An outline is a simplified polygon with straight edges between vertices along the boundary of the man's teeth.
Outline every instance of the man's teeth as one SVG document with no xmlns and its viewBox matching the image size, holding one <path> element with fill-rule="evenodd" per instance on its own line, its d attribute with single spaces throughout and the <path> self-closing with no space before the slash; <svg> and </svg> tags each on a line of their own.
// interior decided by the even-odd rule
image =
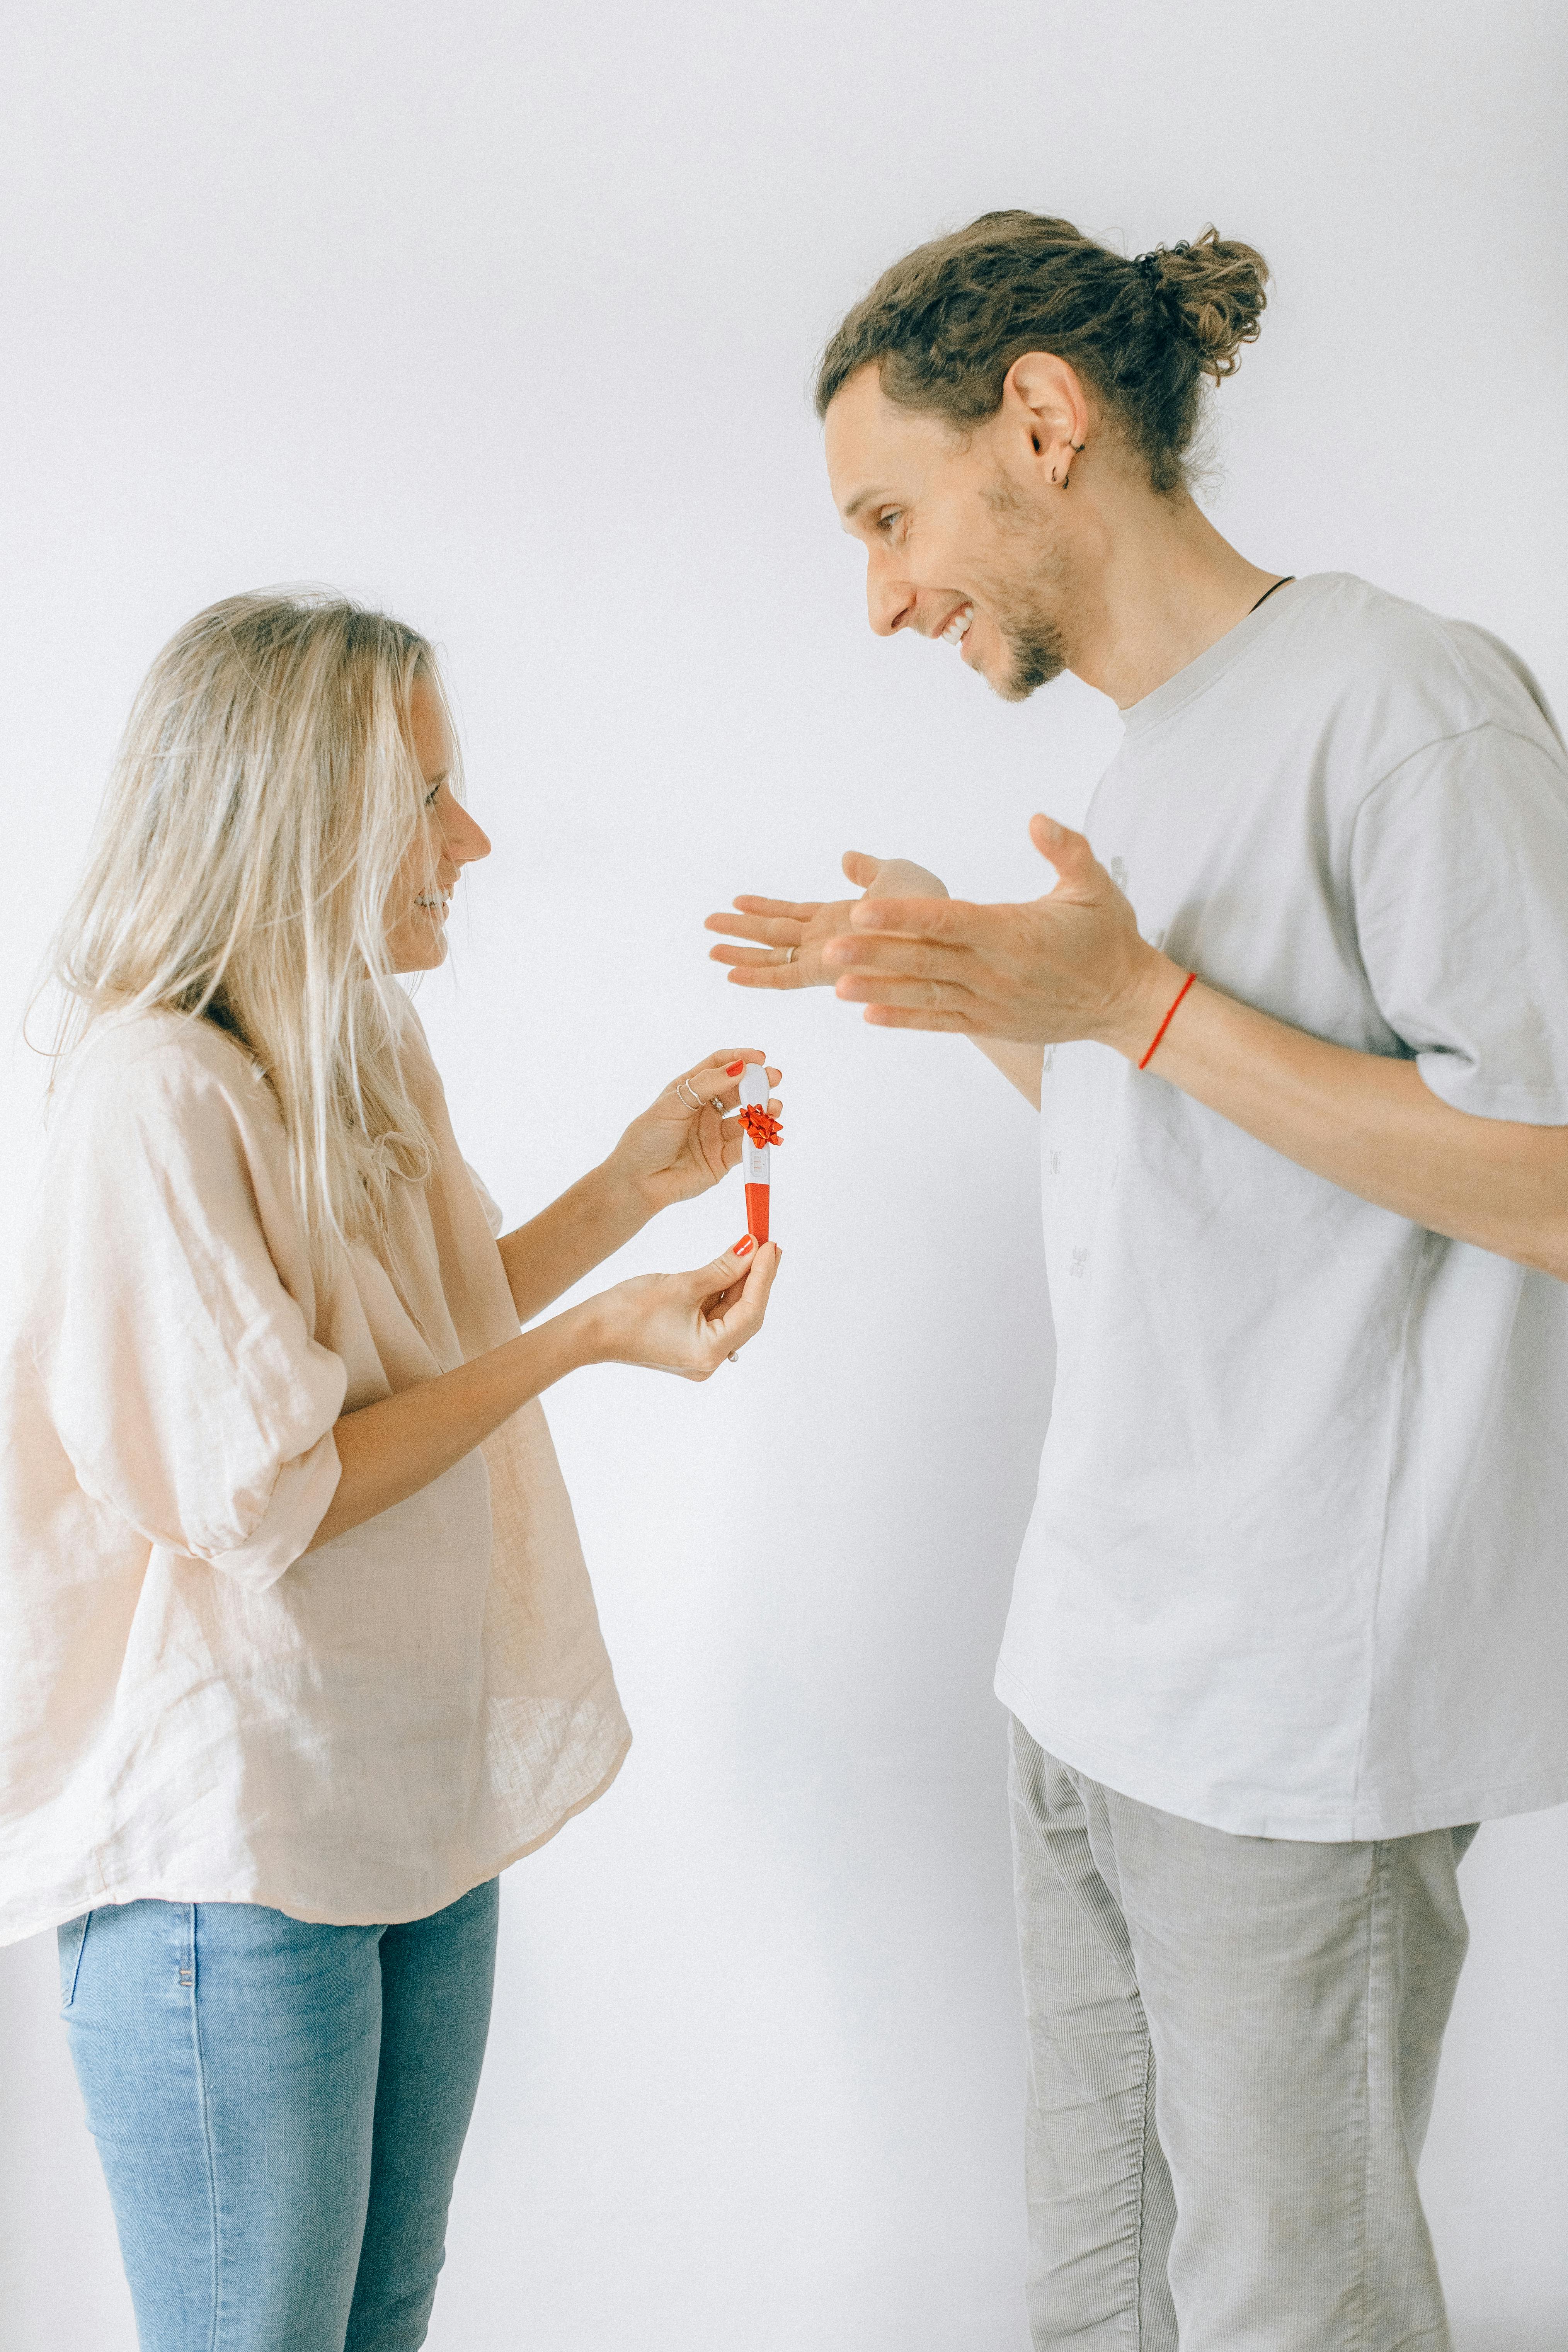
<svg viewBox="0 0 1568 2352">
<path fill-rule="evenodd" d="M 973 611 L 972 606 L 965 606 L 952 620 L 942 633 L 942 641 L 954 646 L 961 644 L 973 619 Z"/>
</svg>

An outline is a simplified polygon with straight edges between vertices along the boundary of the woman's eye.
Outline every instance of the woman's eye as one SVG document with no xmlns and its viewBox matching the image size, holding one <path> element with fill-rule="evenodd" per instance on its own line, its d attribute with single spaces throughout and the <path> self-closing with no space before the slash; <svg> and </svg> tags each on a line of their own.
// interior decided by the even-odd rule
<svg viewBox="0 0 1568 2352">
<path fill-rule="evenodd" d="M 433 806 L 439 793 L 441 788 L 439 783 L 432 787 L 426 796 L 425 804 L 427 807 Z"/>
</svg>

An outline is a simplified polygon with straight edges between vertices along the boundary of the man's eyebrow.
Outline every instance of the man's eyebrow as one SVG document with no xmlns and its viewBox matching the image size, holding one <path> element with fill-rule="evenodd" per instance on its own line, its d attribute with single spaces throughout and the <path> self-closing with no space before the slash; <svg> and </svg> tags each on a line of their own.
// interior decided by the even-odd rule
<svg viewBox="0 0 1568 2352">
<path fill-rule="evenodd" d="M 842 510 L 843 519 L 847 522 L 852 520 L 858 512 L 869 501 L 884 494 L 874 488 L 868 488 L 859 492 Z"/>
</svg>

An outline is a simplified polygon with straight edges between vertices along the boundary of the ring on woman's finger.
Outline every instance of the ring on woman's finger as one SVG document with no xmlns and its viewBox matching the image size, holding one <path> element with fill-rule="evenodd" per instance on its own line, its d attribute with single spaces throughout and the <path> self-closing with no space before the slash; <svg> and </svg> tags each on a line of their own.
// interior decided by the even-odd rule
<svg viewBox="0 0 1568 2352">
<path fill-rule="evenodd" d="M 785 951 L 784 961 L 786 965 L 793 963 L 797 951 L 796 947 L 792 946 Z"/>
<path fill-rule="evenodd" d="M 711 1108 L 722 1117 L 725 1108 L 721 1097 L 716 1096 L 709 1098 Z"/>
<path fill-rule="evenodd" d="M 694 1109 L 702 1108 L 702 1099 L 691 1087 L 689 1076 L 677 1082 L 675 1090 L 682 1101 Z"/>
</svg>

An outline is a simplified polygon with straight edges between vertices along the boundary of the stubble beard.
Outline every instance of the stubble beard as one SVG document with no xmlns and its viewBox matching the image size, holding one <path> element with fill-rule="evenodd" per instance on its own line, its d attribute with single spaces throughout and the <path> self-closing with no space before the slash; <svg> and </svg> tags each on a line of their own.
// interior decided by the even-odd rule
<svg viewBox="0 0 1568 2352">
<path fill-rule="evenodd" d="M 1009 651 L 1009 667 L 1004 677 L 991 682 L 1000 698 L 1010 702 L 1021 702 L 1059 676 L 1068 667 L 1068 652 L 1061 632 L 1055 620 L 1032 600 L 1021 600 L 997 616 L 997 625 Z"/>
<path fill-rule="evenodd" d="M 1068 652 L 1063 633 L 1039 585 L 1042 572 L 1052 575 L 1052 584 L 1060 590 L 1064 567 L 1059 553 L 1041 550 L 1036 526 L 1012 488 L 1000 479 L 984 493 L 986 503 L 1003 524 L 1008 538 L 1027 552 L 1027 569 L 1019 576 L 996 574 L 984 590 L 989 612 L 1008 650 L 1009 665 L 1002 678 L 986 678 L 1001 699 L 1020 703 L 1068 667 Z"/>
</svg>

